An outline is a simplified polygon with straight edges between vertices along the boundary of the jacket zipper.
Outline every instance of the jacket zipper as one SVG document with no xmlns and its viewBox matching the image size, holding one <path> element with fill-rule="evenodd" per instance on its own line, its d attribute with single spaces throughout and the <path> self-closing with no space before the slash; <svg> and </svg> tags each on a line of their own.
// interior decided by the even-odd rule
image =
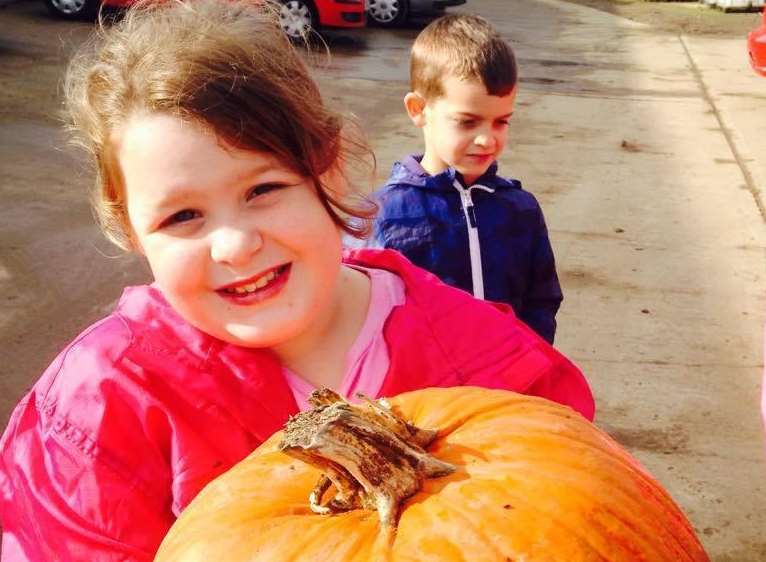
<svg viewBox="0 0 766 562">
<path fill-rule="evenodd" d="M 468 188 L 464 188 L 456 179 L 453 185 L 459 192 L 462 206 L 468 230 L 470 260 L 472 277 L 473 295 L 477 298 L 484 299 L 484 287 L 482 266 L 481 253 L 475 209 L 472 200 L 470 191 L 474 188 L 479 188 L 494 193 L 493 189 L 480 185 L 474 185 Z"/>
</svg>

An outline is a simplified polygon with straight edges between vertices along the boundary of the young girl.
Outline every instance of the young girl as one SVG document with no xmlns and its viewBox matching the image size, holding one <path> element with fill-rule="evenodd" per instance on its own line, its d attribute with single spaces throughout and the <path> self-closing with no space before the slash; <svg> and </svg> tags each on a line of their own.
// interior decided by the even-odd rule
<svg viewBox="0 0 766 562">
<path fill-rule="evenodd" d="M 71 65 L 66 89 L 72 121 L 94 157 L 98 176 L 94 204 L 106 235 L 121 247 L 144 255 L 155 277 L 153 285 L 127 288 L 114 312 L 82 333 L 57 358 L 15 410 L 0 444 L 0 483 L 4 561 L 149 561 L 175 518 L 204 485 L 242 459 L 300 409 L 312 388 L 326 385 L 350 397 L 359 392 L 381 397 L 430 386 L 478 385 L 535 394 L 569 405 L 590 419 L 594 412 L 589 386 L 575 366 L 513 317 L 512 312 L 446 286 L 393 251 L 342 251 L 342 232 L 361 236 L 371 211 L 353 203 L 343 167 L 362 147 L 346 141 L 340 118 L 326 108 L 300 57 L 281 34 L 271 11 L 262 2 L 202 0 L 133 9 Z"/>
</svg>

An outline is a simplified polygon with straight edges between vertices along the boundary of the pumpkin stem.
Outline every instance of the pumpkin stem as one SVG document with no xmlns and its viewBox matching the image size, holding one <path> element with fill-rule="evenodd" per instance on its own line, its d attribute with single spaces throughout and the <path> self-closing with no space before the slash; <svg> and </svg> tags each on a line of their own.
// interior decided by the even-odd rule
<svg viewBox="0 0 766 562">
<path fill-rule="evenodd" d="M 424 449 L 436 438 L 437 431 L 417 428 L 397 415 L 385 400 L 374 401 L 362 395 L 363 403 L 358 405 L 349 403 L 331 389 L 318 389 L 308 398 L 313 409 L 294 416 L 287 422 L 280 448 L 285 453 L 319 468 L 324 473 L 308 498 L 312 511 L 323 514 L 340 512 L 358 508 L 377 510 L 381 523 L 385 526 L 395 526 L 400 503 L 420 490 L 425 479 L 447 475 L 456 470 L 454 466 L 429 455 Z M 337 493 L 328 503 L 322 505 L 322 498 L 332 483 Z"/>
</svg>

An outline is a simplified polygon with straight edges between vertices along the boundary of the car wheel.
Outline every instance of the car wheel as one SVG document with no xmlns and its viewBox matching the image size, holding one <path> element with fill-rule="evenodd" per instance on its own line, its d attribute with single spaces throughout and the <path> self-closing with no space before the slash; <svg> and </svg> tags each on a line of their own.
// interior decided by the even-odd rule
<svg viewBox="0 0 766 562">
<path fill-rule="evenodd" d="M 369 0 L 368 11 L 368 17 L 376 24 L 385 27 L 393 27 L 401 24 L 406 20 L 408 11 L 408 0 Z"/>
<path fill-rule="evenodd" d="M 292 39 L 299 39 L 308 37 L 309 33 L 316 27 L 317 19 L 313 4 L 307 0 L 283 0 L 279 14 L 281 29 Z"/>
<path fill-rule="evenodd" d="M 45 0 L 46 5 L 50 13 L 59 18 L 71 20 L 94 19 L 98 12 L 100 5 L 100 0 Z"/>
</svg>

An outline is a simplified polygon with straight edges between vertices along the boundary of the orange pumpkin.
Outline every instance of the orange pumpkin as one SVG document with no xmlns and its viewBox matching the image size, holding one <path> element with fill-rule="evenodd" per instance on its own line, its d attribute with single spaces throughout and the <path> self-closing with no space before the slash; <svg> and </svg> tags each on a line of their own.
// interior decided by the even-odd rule
<svg viewBox="0 0 766 562">
<path fill-rule="evenodd" d="M 453 473 L 423 481 L 422 488 L 400 505 L 396 529 L 382 524 L 374 511 L 357 509 L 327 516 L 311 512 L 307 499 L 321 475 L 320 470 L 280 452 L 281 432 L 272 437 L 247 458 L 207 486 L 182 514 L 163 542 L 155 562 L 233 562 L 434 561 L 469 560 L 473 562 L 572 562 L 589 561 L 632 562 L 701 562 L 709 560 L 685 516 L 662 487 L 640 467 L 637 461 L 611 438 L 570 409 L 548 401 L 504 391 L 465 387 L 416 391 L 389 400 L 396 411 L 416 426 L 440 430 L 427 450 L 433 457 L 457 467 Z"/>
</svg>

